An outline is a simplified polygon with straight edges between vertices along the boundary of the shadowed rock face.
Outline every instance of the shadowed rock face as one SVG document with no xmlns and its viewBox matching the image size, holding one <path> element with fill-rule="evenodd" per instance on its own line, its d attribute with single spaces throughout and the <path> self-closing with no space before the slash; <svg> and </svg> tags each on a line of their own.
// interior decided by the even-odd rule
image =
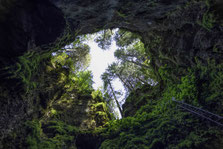
<svg viewBox="0 0 223 149">
<path fill-rule="evenodd" d="M 157 23 L 166 17 L 167 13 L 174 10 L 178 7 L 185 4 L 187 1 L 182 0 L 182 1 L 173 0 L 167 1 L 163 0 L 155 1 L 157 0 L 148 1 L 144 0 L 140 0 L 132 2 L 125 0 L 101 0 L 93 1 L 95 0 L 77 1 L 49 0 L 62 10 L 69 24 L 73 30 L 76 29 L 78 30 L 80 34 L 91 33 L 99 30 L 103 28 L 124 28 L 128 29 L 132 31 L 141 32 L 150 31 L 148 30 L 152 29 L 157 26 Z"/>
<path fill-rule="evenodd" d="M 53 43 L 58 37 L 63 34 L 66 21 L 68 23 L 70 31 L 76 35 L 79 34 L 92 33 L 104 28 L 124 28 L 138 32 L 144 32 L 157 27 L 157 23 L 166 17 L 167 13 L 176 9 L 176 7 L 183 5 L 186 1 L 142 1 L 144 0 L 134 2 L 114 0 L 88 0 L 80 1 L 82 0 L 75 1 L 53 0 L 48 1 L 40 0 L 34 0 L 32 1 L 24 0 L 20 2 L 14 2 L 9 12 L 4 17 L 4 21 L 0 25 L 1 35 L 0 40 L 1 50 L 1 56 L 5 57 L 9 57 L 21 55 L 28 50 L 35 49 L 44 45 L 49 45 L 49 43 Z"/>
<path fill-rule="evenodd" d="M 192 40 L 196 35 L 200 27 L 197 23 L 201 18 L 203 14 L 207 11 L 204 2 L 198 2 L 186 5 L 191 1 L 181 0 L 153 0 L 149 1 L 145 0 L 139 0 L 132 2 L 125 0 L 75 0 L 77 1 L 53 0 L 46 1 L 40 0 L 34 0 L 32 1 L 24 0 L 20 2 L 15 1 L 9 9 L 8 13 L 4 14 L 4 21 L 1 21 L 0 26 L 1 35 L 0 38 L 0 56 L 5 57 L 15 57 L 21 55 L 26 51 L 35 49 L 44 50 L 65 32 L 65 28 L 67 28 L 72 37 L 68 40 L 66 42 L 72 41 L 76 35 L 96 32 L 99 30 L 109 28 L 124 28 L 141 34 L 145 42 L 149 37 L 148 33 L 155 32 L 160 32 L 162 35 L 165 31 L 170 36 L 169 32 L 175 32 L 178 30 L 186 31 L 187 30 L 192 33 L 187 35 L 189 43 L 181 43 L 181 46 L 187 45 L 187 49 L 191 49 L 192 43 L 189 39 Z M 218 12 L 220 5 L 214 5 L 213 8 Z M 221 31 L 222 29 L 218 28 L 217 30 Z M 218 15 L 222 15 L 220 11 Z"/>
<path fill-rule="evenodd" d="M 59 44 L 59 48 L 70 42 L 78 35 L 95 32 L 103 29 L 112 28 L 123 28 L 140 34 L 145 45 L 147 52 L 151 57 L 151 64 L 157 72 L 159 67 L 168 64 L 172 67 L 180 67 L 186 70 L 189 67 L 195 65 L 195 57 L 205 63 L 211 58 L 215 59 L 218 63 L 222 63 L 223 39 L 223 31 L 222 22 L 218 20 L 210 29 L 203 18 L 208 9 L 204 1 L 200 0 L 194 2 L 186 0 L 136 0 L 132 1 L 128 0 L 26 0 L 18 1 L 13 1 L 11 6 L 7 8 L 5 3 L 0 3 L 4 7 L 8 9 L 7 13 L 1 13 L 5 16 L 0 16 L 0 88 L 2 97 L 0 103 L 0 129 L 3 130 L 0 135 L 0 138 L 5 135 L 22 122 L 28 119 L 28 117 L 39 112 L 37 106 L 41 103 L 37 100 L 39 95 L 37 91 L 33 91 L 32 95 L 22 99 L 19 89 L 23 86 L 11 87 L 22 82 L 18 79 L 4 79 L 10 76 L 5 68 L 9 64 L 14 66 L 18 57 L 31 50 L 39 52 L 53 50 L 49 47 L 53 47 L 59 39 L 65 42 Z M 215 4 L 211 9 L 216 10 L 217 16 L 222 17 L 222 1 L 219 5 Z M 50 99 L 55 93 L 56 89 L 52 89 L 53 92 L 45 94 L 41 100 Z M 181 72 L 175 72 L 175 78 L 181 77 Z M 65 34 L 69 34 L 69 38 L 62 38 Z M 10 94 L 7 98 L 3 98 L 3 94 Z M 36 79 L 43 84 L 47 81 L 39 81 L 37 75 Z M 47 86 L 42 85 L 42 91 Z M 56 81 L 52 79 L 51 82 Z"/>
<path fill-rule="evenodd" d="M 216 26 L 213 32 L 209 33 L 198 24 L 198 22 L 202 22 L 202 17 L 207 10 L 204 2 L 192 2 L 184 0 L 173 0 L 169 1 L 163 0 L 154 0 L 150 1 L 144 0 L 139 0 L 132 2 L 125 0 L 79 0 L 75 1 L 53 0 L 45 1 L 41 0 L 29 1 L 24 0 L 21 2 L 15 2 L 10 12 L 6 16 L 4 21 L 0 25 L 1 34 L 0 39 L 0 56 L 5 57 L 15 57 L 20 55 L 29 50 L 47 50 L 50 44 L 52 45 L 56 40 L 64 34 L 70 34 L 69 39 L 58 46 L 63 46 L 67 43 L 71 42 L 77 35 L 81 34 L 92 33 L 102 29 L 111 28 L 124 28 L 134 32 L 138 32 L 143 38 L 145 44 L 155 36 L 152 34 L 166 36 L 162 43 L 170 49 L 170 48 L 179 50 L 175 52 L 178 55 L 182 55 L 183 51 L 190 51 L 190 57 L 195 53 L 199 54 L 198 50 L 201 43 L 198 43 L 201 38 L 207 34 L 211 34 L 215 43 L 220 43 L 222 39 L 221 35 L 216 35 L 222 32 L 222 27 L 218 27 Z M 216 8 L 216 4 L 212 6 L 221 17 L 221 12 L 218 11 L 220 5 Z M 204 46 L 202 51 L 209 48 L 214 43 L 211 43 L 205 47 Z M 160 51 L 166 53 L 166 48 Z M 155 55 L 157 55 L 156 51 L 151 51 Z M 208 39 L 211 36 L 207 35 Z"/>
<path fill-rule="evenodd" d="M 49 2 L 41 0 L 30 1 L 26 1 L 18 1 L 13 3 L 9 13 L 6 14 L 4 21 L 0 23 L 0 30 L 1 34 L 0 39 L 0 56 L 9 58 L 19 56 L 25 52 L 29 50 L 34 49 L 45 44 L 49 44 L 51 42 L 55 41 L 60 35 L 63 31 L 65 27 L 65 20 L 62 13 L 60 9 L 59 9 Z"/>
</svg>

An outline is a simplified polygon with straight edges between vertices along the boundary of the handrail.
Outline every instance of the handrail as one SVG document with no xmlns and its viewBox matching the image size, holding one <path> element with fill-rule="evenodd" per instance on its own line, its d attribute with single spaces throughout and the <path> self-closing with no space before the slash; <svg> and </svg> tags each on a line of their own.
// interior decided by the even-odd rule
<svg viewBox="0 0 223 149">
<path fill-rule="evenodd" d="M 183 102 L 182 101 L 178 101 L 173 97 L 172 96 L 172 101 L 173 101 L 179 104 L 178 106 L 194 114 L 196 114 L 202 117 L 203 118 L 204 118 L 217 124 L 218 124 L 218 125 L 223 127 L 223 124 L 222 124 L 219 122 L 218 121 L 223 119 L 223 117 L 218 115 L 205 110 L 191 105 Z M 219 120 L 215 120 L 211 117 L 214 117 L 218 119 Z"/>
</svg>

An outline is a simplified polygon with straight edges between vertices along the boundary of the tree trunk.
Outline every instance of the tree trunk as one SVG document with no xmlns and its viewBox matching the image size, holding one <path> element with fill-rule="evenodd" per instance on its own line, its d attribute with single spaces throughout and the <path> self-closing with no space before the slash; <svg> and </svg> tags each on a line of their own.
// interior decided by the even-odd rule
<svg viewBox="0 0 223 149">
<path fill-rule="evenodd" d="M 110 87 L 112 91 L 112 93 L 114 97 L 116 103 L 121 115 L 122 118 L 123 116 L 123 112 L 119 103 L 116 96 L 112 86 L 109 80 L 108 82 Z"/>
</svg>

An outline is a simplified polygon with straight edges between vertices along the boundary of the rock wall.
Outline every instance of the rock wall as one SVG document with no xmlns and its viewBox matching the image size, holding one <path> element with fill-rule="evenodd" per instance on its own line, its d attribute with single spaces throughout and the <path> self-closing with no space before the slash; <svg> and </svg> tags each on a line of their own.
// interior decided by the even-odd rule
<svg viewBox="0 0 223 149">
<path fill-rule="evenodd" d="M 34 118 L 41 118 L 44 114 L 50 103 L 61 96 L 61 87 L 54 84 L 58 78 L 57 74 L 50 73 L 46 70 L 51 52 L 58 50 L 65 45 L 71 42 L 78 35 L 95 32 L 103 29 L 112 28 L 122 28 L 137 33 L 141 36 L 148 54 L 151 59 L 151 65 L 159 83 L 161 92 L 170 85 L 181 82 L 181 77 L 189 74 L 189 69 L 196 68 L 197 79 L 198 85 L 203 87 L 198 88 L 199 105 L 205 106 L 213 112 L 216 112 L 212 103 L 200 100 L 204 97 L 207 97 L 205 93 L 208 85 L 221 80 L 217 81 L 216 77 L 206 75 L 206 79 L 200 71 L 206 69 L 217 73 L 219 77 L 223 69 L 218 65 L 222 64 L 223 44 L 223 30 L 222 11 L 223 5 L 221 1 L 217 0 L 139 0 L 132 1 L 122 0 L 80 0 L 74 1 L 66 0 L 24 0 L 20 1 L 16 0 L 2 0 L 0 3 L 0 10 L 1 14 L 0 19 L 0 89 L 1 106 L 0 113 L 0 138 L 3 139 L 12 134 L 16 128 L 20 128 L 24 121 L 30 120 Z M 132 117 L 141 106 L 140 102 L 135 108 L 136 111 L 131 114 Z M 221 95 L 218 94 L 216 102 L 222 104 L 220 100 Z M 209 67 L 211 63 L 219 67 Z M 218 108 L 218 113 L 221 113 L 222 108 Z M 210 95 L 216 93 L 211 91 Z M 206 83 L 206 87 L 201 85 Z M 142 101 L 142 105 L 147 102 Z M 59 109 L 62 107 L 54 106 Z M 215 89 L 219 92 L 223 92 L 222 91 Z"/>
</svg>

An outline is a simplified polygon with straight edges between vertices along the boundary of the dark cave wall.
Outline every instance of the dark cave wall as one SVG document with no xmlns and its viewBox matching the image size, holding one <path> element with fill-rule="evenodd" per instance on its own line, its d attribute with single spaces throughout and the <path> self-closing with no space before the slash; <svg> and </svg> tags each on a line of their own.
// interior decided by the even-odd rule
<svg viewBox="0 0 223 149">
<path fill-rule="evenodd" d="M 113 28 L 123 28 L 137 33 L 141 35 L 149 56 L 151 57 L 151 64 L 160 80 L 162 81 L 158 68 L 167 64 L 170 68 L 180 68 L 171 70 L 171 80 L 180 80 L 181 76 L 186 75 L 188 67 L 197 66 L 197 60 L 201 61 L 203 64 L 207 64 L 209 59 L 214 59 L 218 64 L 222 63 L 223 45 L 223 33 L 222 12 L 220 11 L 222 7 L 222 3 L 218 1 L 212 1 L 208 4 L 203 0 L 190 1 L 184 0 L 139 0 L 135 1 L 121 0 L 79 0 L 75 1 L 67 0 L 51 0 L 47 1 L 41 0 L 24 0 L 22 1 L 11 1 L 10 7 L 3 0 L 1 4 L 7 11 L 2 14 L 0 22 L 0 75 L 1 105 L 0 116 L 1 119 L 0 126 L 1 131 L 0 138 L 4 138 L 18 127 L 25 121 L 34 117 L 38 118 L 44 115 L 40 109 L 47 107 L 49 100 L 55 98 L 55 94 L 60 96 L 60 85 L 56 89 L 54 83 L 56 79 L 52 78 L 52 74 L 47 73 L 46 68 L 51 52 L 59 49 L 73 40 L 77 35 L 96 32 L 102 29 Z M 217 17 L 214 21 L 210 15 L 211 12 Z M 28 95 L 26 93 L 28 87 Z M 48 90 L 44 89 L 51 88 Z"/>
<path fill-rule="evenodd" d="M 48 44 L 54 41 L 63 33 L 66 23 L 61 10 L 56 7 L 48 1 L 39 0 L 39 1 L 35 0 L 31 1 L 21 0 L 23 1 L 11 1 L 11 7 L 7 8 L 9 12 L 5 14 L 3 13 L 4 20 L 0 24 L 0 30 L 1 34 L 0 41 L 1 48 L 0 49 L 0 56 L 10 58 L 20 56 L 29 50 L 37 48 L 44 45 L 44 44 Z M 2 7 L 8 3 L 3 0 L 1 3 Z"/>
<path fill-rule="evenodd" d="M 12 4 L 10 6 L 12 7 L 6 7 L 8 12 L 1 14 L 5 21 L 1 21 L 1 33 L 2 33 L 0 42 L 1 46 L 1 55 L 8 58 L 14 56 L 19 56 L 28 50 L 41 48 L 38 50 L 46 50 L 50 43 L 52 43 L 59 37 L 64 40 L 62 37 L 65 33 L 69 32 L 70 36 L 74 36 L 65 42 L 71 42 L 77 34 L 81 34 L 92 33 L 107 28 L 125 28 L 137 32 L 143 33 L 156 28 L 160 28 L 160 22 L 166 17 L 167 13 L 173 11 L 178 7 L 185 4 L 188 1 L 176 1 L 176 0 L 167 2 L 165 1 L 148 1 L 142 0 L 133 2 L 129 1 L 117 1 L 119 0 L 105 1 L 100 0 L 98 1 L 74 1 L 52 0 L 48 1 L 38 0 L 26 1 L 28 0 L 16 1 L 10 0 Z M 3 0 L 2 7 L 10 4 L 5 4 Z M 65 45 L 64 42 L 60 47 Z"/>
</svg>

